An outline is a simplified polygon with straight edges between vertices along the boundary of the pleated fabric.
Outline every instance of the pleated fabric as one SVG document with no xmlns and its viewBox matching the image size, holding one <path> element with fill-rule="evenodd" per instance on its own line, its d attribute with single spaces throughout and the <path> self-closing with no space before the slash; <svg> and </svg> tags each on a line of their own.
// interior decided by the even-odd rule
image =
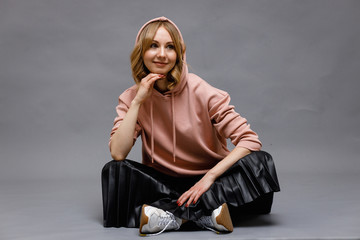
<svg viewBox="0 0 360 240">
<path fill-rule="evenodd" d="M 179 207 L 176 202 L 181 195 L 201 179 L 202 175 L 182 178 L 169 176 L 143 164 L 129 160 L 119 161 L 111 161 L 106 164 L 102 170 L 102 185 L 103 205 L 104 227 L 139 227 L 141 210 L 142 204 L 147 204 L 171 212 L 176 216 L 185 219 L 194 221 L 204 215 L 210 215 L 212 211 L 225 202 L 228 204 L 232 218 L 236 217 L 240 214 L 265 214 L 270 212 L 273 199 L 273 193 L 280 191 L 279 184 L 273 160 L 270 154 L 263 151 L 253 152 L 238 161 L 220 177 L 216 180 L 209 190 L 202 195 L 196 204 L 192 204 L 188 207 L 183 206 Z"/>
</svg>

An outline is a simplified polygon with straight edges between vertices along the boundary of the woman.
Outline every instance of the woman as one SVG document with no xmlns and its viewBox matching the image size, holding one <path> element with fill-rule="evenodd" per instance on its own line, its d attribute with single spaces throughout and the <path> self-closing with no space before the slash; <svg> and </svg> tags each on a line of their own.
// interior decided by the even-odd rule
<svg viewBox="0 0 360 240">
<path fill-rule="evenodd" d="M 172 21 L 164 17 L 159 17 L 147 22 L 139 31 L 131 57 L 132 74 L 136 84 L 122 93 L 119 98 L 119 104 L 116 109 L 118 115 L 114 121 L 109 145 L 111 154 L 114 160 L 105 165 L 102 174 L 104 213 L 104 227 L 139 227 L 140 234 L 155 234 L 167 230 L 177 230 L 186 221 L 193 221 L 200 227 L 219 232 L 231 232 L 233 228 L 231 218 L 244 212 L 265 213 L 270 212 L 274 192 L 280 191 L 271 155 L 260 151 L 261 144 L 256 133 L 251 130 L 247 120 L 234 111 L 234 107 L 229 104 L 230 98 L 227 93 L 211 86 L 194 74 L 190 74 L 186 64 L 185 45 L 180 31 Z M 142 164 L 125 159 L 139 135 L 142 139 Z M 236 147 L 232 151 L 228 150 L 226 143 L 228 137 Z"/>
</svg>

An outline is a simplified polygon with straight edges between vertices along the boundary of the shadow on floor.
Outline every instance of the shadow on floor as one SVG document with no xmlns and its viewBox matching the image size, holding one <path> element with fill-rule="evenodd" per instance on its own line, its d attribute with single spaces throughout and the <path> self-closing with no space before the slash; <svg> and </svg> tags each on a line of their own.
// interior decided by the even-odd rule
<svg viewBox="0 0 360 240">
<path fill-rule="evenodd" d="M 261 215 L 243 215 L 235 217 L 235 219 L 233 216 L 233 223 L 234 227 L 261 227 L 278 225 L 279 222 L 276 216 L 277 215 L 269 214 L 263 214 Z"/>
<path fill-rule="evenodd" d="M 244 215 L 234 218 L 233 219 L 233 223 L 234 227 L 245 227 L 249 228 L 254 227 L 262 227 L 278 225 L 279 221 L 278 221 L 276 216 L 271 214 L 266 214 L 264 215 Z M 194 222 L 190 222 L 190 221 L 185 223 L 181 226 L 180 231 L 203 231 Z"/>
</svg>

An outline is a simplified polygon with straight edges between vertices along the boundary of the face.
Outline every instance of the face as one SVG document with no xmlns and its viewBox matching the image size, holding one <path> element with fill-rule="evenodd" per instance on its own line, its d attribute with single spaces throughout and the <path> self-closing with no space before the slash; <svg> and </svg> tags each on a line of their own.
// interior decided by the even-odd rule
<svg viewBox="0 0 360 240">
<path fill-rule="evenodd" d="M 175 65 L 177 56 L 172 39 L 168 31 L 164 27 L 160 27 L 157 31 L 155 35 L 151 45 L 149 49 L 145 51 L 143 58 L 145 65 L 150 72 L 160 74 L 166 75 Z"/>
</svg>

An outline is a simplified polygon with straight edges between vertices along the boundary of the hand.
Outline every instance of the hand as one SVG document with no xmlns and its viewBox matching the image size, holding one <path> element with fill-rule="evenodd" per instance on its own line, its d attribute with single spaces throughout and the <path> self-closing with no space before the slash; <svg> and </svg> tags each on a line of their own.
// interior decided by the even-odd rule
<svg viewBox="0 0 360 240">
<path fill-rule="evenodd" d="M 143 78 L 139 84 L 137 94 L 134 100 L 141 104 L 142 103 L 150 96 L 153 89 L 154 83 L 158 80 L 166 77 L 165 75 L 159 74 L 151 73 L 149 74 Z"/>
<path fill-rule="evenodd" d="M 204 177 L 199 180 L 196 184 L 187 191 L 181 195 L 177 202 L 179 206 L 181 206 L 186 202 L 185 208 L 186 207 L 190 206 L 191 203 L 195 204 L 201 196 L 204 193 L 209 189 L 214 182 L 216 180 L 206 175 Z"/>
</svg>

